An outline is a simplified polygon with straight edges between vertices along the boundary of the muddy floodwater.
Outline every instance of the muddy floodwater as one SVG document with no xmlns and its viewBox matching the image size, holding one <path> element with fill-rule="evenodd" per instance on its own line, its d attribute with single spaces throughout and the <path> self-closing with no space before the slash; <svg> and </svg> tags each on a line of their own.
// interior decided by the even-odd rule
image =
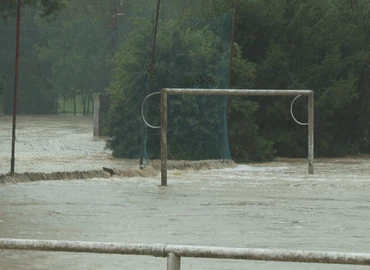
<svg viewBox="0 0 370 270">
<path fill-rule="evenodd" d="M 169 176 L 169 185 L 166 189 L 159 186 L 160 178 L 100 179 L 64 181 L 44 181 L 0 186 L 0 238 L 9 238 L 96 241 L 134 243 L 160 243 L 239 247 L 370 253 L 370 160 L 366 158 L 316 160 L 315 175 L 307 175 L 307 165 L 305 160 L 284 160 L 263 164 L 243 165 L 230 169 L 191 171 L 170 171 Z M 0 269 L 141 269 L 165 269 L 166 259 L 146 256 L 130 256 L 1 250 L 0 255 Z M 312 264 L 260 262 L 250 261 L 182 258 L 182 269 L 276 269 L 280 270 L 293 269 L 364 269 L 368 267 Z"/>
<path fill-rule="evenodd" d="M 55 115 L 43 116 L 17 115 L 16 131 L 15 154 L 15 172 L 19 173 L 30 172 L 45 172 L 43 173 L 66 171 L 83 171 L 101 169 L 103 166 L 110 167 L 120 166 L 120 168 L 129 167 L 136 165 L 138 166 L 139 162 L 111 158 L 111 151 L 105 148 L 105 138 L 93 137 L 93 120 L 92 116 Z M 10 172 L 10 165 L 12 134 L 12 117 L 8 115 L 0 115 L 0 174 L 4 174 Z"/>
</svg>

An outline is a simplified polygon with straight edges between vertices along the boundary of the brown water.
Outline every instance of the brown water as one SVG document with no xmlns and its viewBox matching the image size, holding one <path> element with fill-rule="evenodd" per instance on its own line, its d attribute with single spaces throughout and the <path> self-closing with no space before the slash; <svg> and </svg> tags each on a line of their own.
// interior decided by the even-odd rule
<svg viewBox="0 0 370 270">
<path fill-rule="evenodd" d="M 239 166 L 233 169 L 198 171 L 170 171 L 169 176 L 169 188 L 159 187 L 160 178 L 101 179 L 66 181 L 49 181 L 0 186 L 0 238 L 9 238 L 100 241 L 135 243 L 164 243 L 240 247 L 351 252 L 370 252 L 370 160 L 365 158 L 317 160 L 315 175 L 308 175 L 306 160 L 281 160 L 271 163 Z M 0 251 L 0 269 L 165 269 L 165 259 L 142 256 L 127 256 L 20 251 Z M 366 269 L 358 266 L 282 263 L 182 258 L 182 269 L 329 269 Z"/>
</svg>

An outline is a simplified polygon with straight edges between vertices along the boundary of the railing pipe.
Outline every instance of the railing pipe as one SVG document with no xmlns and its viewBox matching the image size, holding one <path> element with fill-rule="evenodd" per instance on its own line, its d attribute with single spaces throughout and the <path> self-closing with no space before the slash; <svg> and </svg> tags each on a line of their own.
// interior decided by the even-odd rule
<svg viewBox="0 0 370 270">
<path fill-rule="evenodd" d="M 180 263 L 180 257 L 208 258 L 252 260 L 267 261 L 314 263 L 358 265 L 370 265 L 370 254 L 366 253 L 348 253 L 338 252 L 308 251 L 273 249 L 235 248 L 219 247 L 196 246 L 182 245 L 150 244 L 129 244 L 106 242 L 85 242 L 67 241 L 45 240 L 7 239 L 0 239 L 0 249 L 25 250 L 51 251 L 70 252 L 96 253 L 109 254 L 136 255 L 143 255 L 161 257 L 168 257 L 168 264 L 175 266 Z M 177 270 L 180 268 L 174 268 L 171 270 Z"/>
</svg>

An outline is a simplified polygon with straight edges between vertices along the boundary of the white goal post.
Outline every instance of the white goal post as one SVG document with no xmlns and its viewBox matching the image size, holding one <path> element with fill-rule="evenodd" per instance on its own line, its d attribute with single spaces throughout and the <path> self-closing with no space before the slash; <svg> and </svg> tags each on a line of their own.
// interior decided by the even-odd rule
<svg viewBox="0 0 370 270">
<path fill-rule="evenodd" d="M 251 96 L 308 96 L 308 173 L 313 175 L 314 171 L 313 161 L 314 157 L 314 91 L 310 90 L 279 90 L 267 89 L 269 90 L 261 89 L 197 89 L 175 88 L 165 88 L 161 90 L 161 162 L 161 186 L 167 186 L 167 155 L 168 151 L 167 138 L 167 95 L 199 95 L 238 96 L 248 95 Z"/>
</svg>

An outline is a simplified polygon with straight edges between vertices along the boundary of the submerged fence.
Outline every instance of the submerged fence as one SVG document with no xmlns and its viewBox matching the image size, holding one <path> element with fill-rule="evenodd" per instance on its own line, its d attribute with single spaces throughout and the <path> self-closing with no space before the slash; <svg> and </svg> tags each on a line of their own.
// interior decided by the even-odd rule
<svg viewBox="0 0 370 270">
<path fill-rule="evenodd" d="M 267 249 L 234 248 L 181 245 L 155 244 L 126 244 L 122 243 L 86 242 L 64 241 L 42 240 L 6 239 L 0 239 L 0 249 L 27 250 L 69 252 L 92 253 L 129 255 L 142 255 L 160 257 L 167 257 L 167 270 L 181 270 L 181 257 L 206 258 L 230 259 L 287 262 L 308 263 L 331 264 L 360 265 L 370 265 L 370 254 L 366 253 L 351 253 L 329 252 L 305 251 L 289 250 Z"/>
</svg>

